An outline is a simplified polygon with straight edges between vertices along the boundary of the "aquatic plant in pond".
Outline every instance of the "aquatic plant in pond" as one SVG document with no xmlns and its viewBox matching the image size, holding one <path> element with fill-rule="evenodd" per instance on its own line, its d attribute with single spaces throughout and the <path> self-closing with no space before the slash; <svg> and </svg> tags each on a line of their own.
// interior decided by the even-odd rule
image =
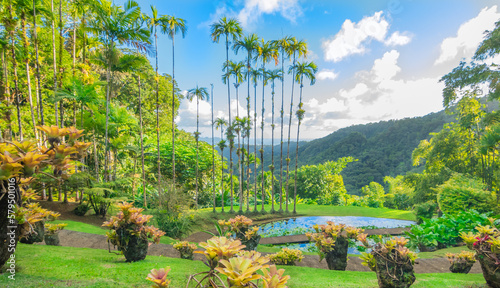
<svg viewBox="0 0 500 288">
<path fill-rule="evenodd" d="M 355 227 L 368 229 L 375 228 L 396 228 L 409 226 L 416 223 L 414 221 L 400 220 L 383 218 L 352 216 L 312 216 L 310 217 L 297 217 L 265 224 L 259 227 L 259 234 L 263 237 L 270 237 L 305 234 L 312 231 L 311 227 L 316 224 L 323 225 L 330 221 Z"/>
</svg>

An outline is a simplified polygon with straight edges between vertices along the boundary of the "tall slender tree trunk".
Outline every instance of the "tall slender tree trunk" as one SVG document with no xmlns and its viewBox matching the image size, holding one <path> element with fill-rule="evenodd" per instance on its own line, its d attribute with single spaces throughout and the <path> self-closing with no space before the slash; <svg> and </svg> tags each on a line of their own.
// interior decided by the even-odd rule
<svg viewBox="0 0 500 288">
<path fill-rule="evenodd" d="M 157 184 L 157 188 L 160 201 L 160 208 L 162 203 L 161 198 L 161 181 L 160 158 L 160 140 L 159 117 L 159 85 L 158 62 L 158 57 L 157 34 L 157 28 L 156 23 L 154 27 L 155 41 L 155 50 L 156 66 L 155 70 L 156 80 L 156 121 L 157 143 L 157 177 L 158 175 Z M 144 194 L 144 205 L 145 207 L 147 202 L 146 198 L 146 194 Z M 173 189 L 175 189 L 175 185 L 174 183 Z M 175 163 L 175 161 L 172 162 Z M 174 182 L 175 184 L 175 179 Z"/>
<path fill-rule="evenodd" d="M 288 133 L 287 152 L 287 156 L 286 161 L 287 165 L 286 176 L 286 211 L 288 214 L 289 210 L 288 206 L 289 198 L 289 181 L 290 177 L 289 177 L 290 151 L 290 145 L 291 127 L 293 115 L 293 101 L 294 85 L 295 81 L 293 81 L 294 78 L 295 80 L 295 68 L 294 68 L 292 73 L 292 86 L 291 90 L 290 109 L 290 115 L 288 129 Z M 295 67 L 296 61 L 295 57 L 295 53 L 294 52 L 293 61 L 293 65 L 292 67 Z"/>
<path fill-rule="evenodd" d="M 198 209 L 199 201 L 199 189 L 198 185 L 199 181 L 199 97 L 198 95 L 196 96 L 197 100 L 197 120 L 196 139 L 196 186 L 195 184 L 196 190 L 196 209 Z"/>
<path fill-rule="evenodd" d="M 113 51 L 113 41 L 109 42 L 111 43 L 106 43 L 109 45 L 107 51 L 108 55 L 107 56 L 107 60 L 108 64 L 106 76 L 107 83 L 106 88 L 106 110 L 105 133 L 105 147 L 104 172 L 103 177 L 104 181 L 108 181 L 109 173 L 108 169 L 109 161 L 109 151 L 108 147 L 109 141 L 108 132 L 109 128 L 110 98 L 110 94 L 112 78 L 111 67 L 111 59 Z M 148 207 L 145 199 L 144 207 Z"/>
<path fill-rule="evenodd" d="M 274 104 L 275 88 L 275 84 L 274 79 L 273 77 L 272 84 L 272 126 L 271 124 L 272 132 L 272 137 L 271 158 L 271 163 L 270 167 L 271 175 L 271 204 L 272 202 L 271 211 L 273 213 L 275 213 L 274 204 L 274 131 L 275 127 L 274 122 Z"/>
<path fill-rule="evenodd" d="M 62 64 L 63 60 L 63 48 L 64 44 L 63 31 L 62 10 L 62 0 L 60 0 L 59 5 L 59 40 L 60 38 L 59 47 L 59 76 L 60 78 L 58 82 L 58 88 L 61 88 L 62 86 L 63 77 L 64 71 Z M 64 126 L 64 100 L 61 99 L 61 101 L 59 101 L 60 109 L 59 107 L 60 117 L 60 127 L 63 128 Z"/>
<path fill-rule="evenodd" d="M 238 157 L 238 170 L 239 178 L 238 176 L 239 182 L 239 192 L 238 194 L 240 199 L 239 200 L 239 214 L 243 213 L 243 208 L 244 202 L 243 204 L 244 197 L 242 189 L 242 161 L 241 159 L 242 155 L 240 147 L 240 141 L 241 127 L 239 127 L 237 131 L 238 141 L 237 155 Z M 237 110 L 237 114 L 236 118 L 238 122 L 239 118 L 239 86 L 238 79 L 236 79 L 237 83 L 233 84 L 235 85 L 237 104 L 236 106 Z"/>
<path fill-rule="evenodd" d="M 230 186 L 231 204 L 230 213 L 234 213 L 234 203 L 233 174 L 233 167 L 232 154 L 233 148 L 231 144 L 230 146 L 230 177 Z M 232 127 L 231 114 L 231 109 L 230 86 L 230 82 L 229 80 L 227 84 L 228 90 L 228 117 L 229 115 L 228 127 Z M 229 68 L 228 63 L 228 53 L 229 47 L 228 34 L 226 34 L 226 72 L 227 74 Z"/>
<path fill-rule="evenodd" d="M 212 179 L 213 199 L 213 213 L 217 212 L 216 211 L 216 199 L 215 170 L 215 154 L 214 133 L 214 114 L 213 93 L 213 84 L 209 84 L 211 85 L 211 119 L 212 149 Z"/>
<path fill-rule="evenodd" d="M 221 212 L 224 213 L 224 203 L 225 205 L 224 198 L 224 181 L 223 177 L 224 165 L 223 147 L 221 146 L 222 147 L 221 150 Z M 223 126 L 221 126 L 221 142 L 223 138 Z"/>
<path fill-rule="evenodd" d="M 8 33 L 9 31 L 9 37 L 11 41 L 11 52 L 14 77 L 14 93 L 16 104 L 17 113 L 18 127 L 18 133 L 20 141 L 24 140 L 23 139 L 23 134 L 21 118 L 19 91 L 18 83 L 17 66 L 15 47 L 15 40 L 14 27 L 10 27 Z M 9 15 L 11 20 L 13 21 L 12 0 L 9 0 Z"/>
<path fill-rule="evenodd" d="M 36 0 L 33 0 L 33 29 L 35 46 L 36 68 L 37 89 L 38 99 L 40 114 L 40 123 L 43 127 L 44 123 L 44 108 L 41 90 L 40 70 L 39 69 L 40 64 L 39 61 L 38 40 L 37 28 L 36 21 L 37 16 L 36 11 Z M 43 140 L 43 134 L 40 135 L 40 140 Z"/>
<path fill-rule="evenodd" d="M 11 100 L 9 83 L 7 66 L 6 53 L 6 49 L 2 51 L 2 56 L 1 54 L 3 73 L 3 77 L 4 93 L 7 105 L 8 106 L 10 106 Z M 2 136 L 7 140 L 12 140 L 12 127 L 11 114 L 10 109 L 6 109 L 4 116 L 6 120 L 7 126 L 7 128 L 4 135 Z"/>
<path fill-rule="evenodd" d="M 143 127 L 142 106 L 141 85 L 141 78 L 139 74 L 138 76 L 138 82 L 139 102 L 139 114 L 140 134 L 141 155 L 141 156 L 142 182 L 142 189 L 143 195 L 146 195 L 146 191 L 145 186 L 146 188 L 145 169 L 144 149 L 143 138 Z"/>
<path fill-rule="evenodd" d="M 55 25 L 54 20 L 51 21 L 52 37 L 53 67 L 53 79 L 54 83 L 53 88 L 53 97 L 56 97 L 56 92 L 58 83 L 57 74 L 57 66 L 56 62 L 57 62 L 56 54 L 56 50 L 55 29 Z M 58 104 L 56 101 L 54 104 L 55 118 L 56 126 L 59 126 L 58 115 Z M 51 0 L 51 12 L 53 15 L 54 11 L 54 2 L 55 1 Z"/>
<path fill-rule="evenodd" d="M 257 196 L 258 192 L 257 187 L 257 79 L 255 79 L 254 90 L 254 212 L 257 212 Z"/>
<path fill-rule="evenodd" d="M 76 15 L 73 20 L 74 21 L 73 26 L 73 38 L 72 57 L 72 71 L 73 81 L 75 81 L 76 71 Z M 73 100 L 73 126 L 77 127 L 76 126 L 76 109 L 77 105 L 76 100 Z"/>
<path fill-rule="evenodd" d="M 32 95 L 31 82 L 31 75 L 29 63 L 28 43 L 28 39 L 26 31 L 26 15 L 23 11 L 22 16 L 22 20 L 23 40 L 23 44 L 26 55 L 25 56 L 25 64 L 27 84 L 28 96 L 29 103 L 30 107 L 31 117 L 33 127 L 33 131 L 35 138 L 38 143 L 38 132 L 36 128 L 35 114 L 34 112 Z"/>
<path fill-rule="evenodd" d="M 284 74 L 285 76 L 284 67 L 284 55 L 285 51 L 283 47 L 282 49 L 282 74 L 281 81 L 282 85 L 281 98 L 281 104 L 280 115 L 281 123 L 280 128 L 281 132 L 280 145 L 280 189 L 279 194 L 280 192 L 280 204 L 279 213 L 283 213 L 283 206 L 282 208 L 283 200 L 283 141 L 284 119 Z"/>
<path fill-rule="evenodd" d="M 293 214 L 296 214 L 297 190 L 297 182 L 298 162 L 299 142 L 299 138 L 300 126 L 302 121 L 302 117 L 303 116 L 299 115 L 298 116 L 297 138 L 296 153 L 295 170 L 294 187 L 294 201 Z M 300 83 L 300 90 L 299 103 L 298 110 L 299 112 L 302 108 L 302 98 L 303 80 L 303 76 L 301 76 Z"/>
<path fill-rule="evenodd" d="M 172 101 L 171 105 L 172 109 L 172 128 L 171 126 L 172 134 L 172 169 L 173 187 L 172 185 L 173 190 L 171 191 L 175 191 L 176 187 L 176 180 L 175 159 L 175 106 L 175 54 L 175 50 L 174 37 L 172 34 Z"/>
<path fill-rule="evenodd" d="M 266 81 L 264 60 L 263 59 L 262 72 L 263 85 L 262 94 L 262 101 L 261 118 L 262 116 L 261 123 L 261 147 L 260 151 L 261 165 L 261 173 L 262 205 L 261 212 L 265 214 L 265 189 L 264 168 L 264 136 L 265 114 L 265 81 Z"/>
</svg>

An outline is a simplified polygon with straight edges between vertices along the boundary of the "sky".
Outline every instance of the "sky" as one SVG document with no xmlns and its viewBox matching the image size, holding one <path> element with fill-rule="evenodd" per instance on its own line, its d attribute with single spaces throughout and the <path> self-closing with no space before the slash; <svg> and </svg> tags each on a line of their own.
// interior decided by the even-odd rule
<svg viewBox="0 0 500 288">
<path fill-rule="evenodd" d="M 156 6 L 159 13 L 184 18 L 187 22 L 188 30 L 184 38 L 179 34 L 175 39 L 175 78 L 182 93 L 197 86 L 207 88 L 210 94 L 213 83 L 213 105 L 215 117 L 228 117 L 227 87 L 222 82 L 222 66 L 225 60 L 225 44 L 222 37 L 219 43 L 212 42 L 209 26 L 224 16 L 237 18 L 241 22 L 245 35 L 255 33 L 266 41 L 292 36 L 307 42 L 309 51 L 306 59 L 298 61 L 314 61 L 318 67 L 315 84 L 305 83 L 302 93 L 306 113 L 300 129 L 300 139 L 309 140 L 323 137 L 343 127 L 387 120 L 421 116 L 442 110 L 442 90 L 445 85 L 438 80 L 459 64 L 461 60 L 469 60 L 484 37 L 484 30 L 492 30 L 496 21 L 500 20 L 500 8 L 497 1 L 489 0 L 375 0 L 353 1 L 321 0 L 260 0 L 212 1 L 190 0 L 177 1 L 139 0 L 144 13 L 151 14 L 150 4 Z M 176 122 L 179 128 L 191 132 L 196 132 L 196 103 L 183 99 Z M 172 41 L 165 35 L 160 35 L 158 42 L 159 72 L 172 74 Z M 200 103 L 200 127 L 201 137 L 211 137 L 211 99 Z M 269 84 L 265 89 L 265 124 L 264 138 L 271 138 L 272 107 L 271 102 L 271 88 Z M 291 75 L 286 74 L 284 94 L 285 120 L 285 140 L 288 132 L 288 118 L 292 85 Z M 275 137 L 280 138 L 281 81 L 277 81 L 275 92 Z M 239 89 L 239 114 L 246 115 L 247 84 L 243 82 Z M 236 116 L 237 104 L 235 89 L 231 80 L 231 105 L 232 117 Z M 261 120 L 262 83 L 258 83 L 257 92 L 258 124 Z M 230 61 L 244 61 L 247 53 L 241 52 L 237 55 L 230 51 Z M 300 89 L 295 84 L 293 114 L 297 108 Z M 294 116 L 292 123 L 291 138 L 296 139 L 297 121 Z M 281 68 L 273 62 L 265 65 L 267 69 Z M 251 115 L 254 110 L 253 100 L 254 90 L 251 86 Z M 290 64 L 289 60 L 285 61 L 285 71 Z"/>
</svg>

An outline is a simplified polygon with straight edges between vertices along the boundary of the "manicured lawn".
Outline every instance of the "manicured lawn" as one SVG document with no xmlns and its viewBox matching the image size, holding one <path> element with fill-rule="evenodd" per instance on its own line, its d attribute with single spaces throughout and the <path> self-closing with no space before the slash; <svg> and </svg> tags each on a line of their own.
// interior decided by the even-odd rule
<svg viewBox="0 0 500 288">
<path fill-rule="evenodd" d="M 65 223 L 69 225 L 65 227 L 65 230 L 67 230 L 87 233 L 94 234 L 102 235 L 106 235 L 106 232 L 110 230 L 106 229 L 105 229 L 93 225 L 81 222 L 69 220 L 56 220 L 50 223 Z M 160 241 L 160 243 L 164 244 L 168 244 L 170 245 L 177 242 L 178 241 L 169 237 L 163 236 Z"/>
<path fill-rule="evenodd" d="M 141 287 L 151 287 L 150 283 L 144 279 L 152 268 L 158 268 L 170 266 L 172 270 L 169 274 L 169 279 L 173 279 L 170 287 L 185 287 L 188 275 L 208 269 L 201 261 L 192 261 L 166 257 L 148 256 L 146 260 L 134 263 L 126 263 L 123 256 L 111 254 L 104 250 L 83 248 L 61 247 L 19 244 L 16 254 L 17 268 L 16 280 L 9 280 L 6 274 L 0 275 L 0 287 Z M 312 268 L 280 266 L 286 269 L 285 274 L 290 275 L 289 288 L 302 287 L 306 288 L 327 287 L 377 287 L 376 273 L 370 272 L 332 271 Z M 412 287 L 430 288 L 435 287 L 464 287 L 471 285 L 485 283 L 481 274 L 470 274 L 466 275 L 446 273 L 439 274 L 417 274 L 417 281 Z"/>
</svg>

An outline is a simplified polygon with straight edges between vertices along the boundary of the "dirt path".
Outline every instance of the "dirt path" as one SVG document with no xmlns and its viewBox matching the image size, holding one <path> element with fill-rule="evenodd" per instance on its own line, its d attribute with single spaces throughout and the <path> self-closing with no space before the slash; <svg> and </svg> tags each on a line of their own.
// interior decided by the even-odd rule
<svg viewBox="0 0 500 288">
<path fill-rule="evenodd" d="M 108 250 L 108 244 L 106 238 L 107 236 L 66 230 L 62 230 L 60 233 L 61 246 L 100 249 Z M 416 273 L 449 273 L 449 263 L 447 259 L 443 258 L 435 258 L 431 259 L 418 259 L 414 267 Z M 172 257 L 173 258 L 178 258 L 179 256 L 178 252 L 170 245 L 162 244 L 152 244 L 149 248 L 148 255 Z M 319 263 L 319 256 L 315 255 L 305 255 L 305 258 L 297 266 L 318 268 L 323 269 L 328 269 L 325 260 Z M 360 257 L 350 257 L 348 262 L 347 271 L 370 271 L 367 267 L 362 265 Z M 477 262 L 469 273 L 481 273 L 481 268 Z M 204 260 L 204 256 L 200 254 L 195 254 L 195 260 Z M 117 252 L 112 246 L 112 251 Z M 261 253 L 265 255 L 269 253 Z"/>
</svg>

